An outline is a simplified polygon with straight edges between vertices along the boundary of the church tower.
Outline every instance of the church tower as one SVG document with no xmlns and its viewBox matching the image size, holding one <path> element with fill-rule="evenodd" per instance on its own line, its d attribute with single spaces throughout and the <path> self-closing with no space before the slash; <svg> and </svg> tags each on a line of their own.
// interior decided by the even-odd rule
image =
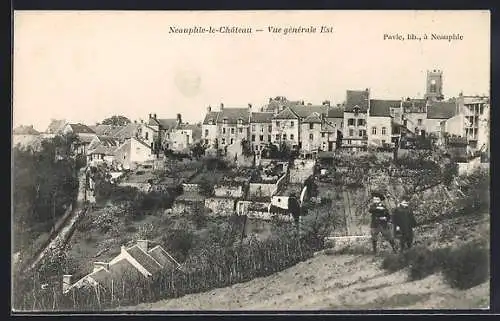
<svg viewBox="0 0 500 321">
<path fill-rule="evenodd" d="M 442 77 L 443 75 L 442 71 L 438 70 L 434 70 L 430 71 L 427 71 L 426 88 L 426 93 L 425 97 L 427 100 L 436 101 L 443 100 L 444 96 L 442 92 L 443 86 L 443 81 Z"/>
</svg>

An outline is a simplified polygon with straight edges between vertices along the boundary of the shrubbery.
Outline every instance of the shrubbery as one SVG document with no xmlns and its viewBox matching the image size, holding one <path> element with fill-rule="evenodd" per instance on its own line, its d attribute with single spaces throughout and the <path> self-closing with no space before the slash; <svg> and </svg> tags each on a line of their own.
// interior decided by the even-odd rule
<svg viewBox="0 0 500 321">
<path fill-rule="evenodd" d="M 382 268 L 391 273 L 400 270 L 407 267 L 409 280 L 419 280 L 437 272 L 442 272 L 445 280 L 450 286 L 460 289 L 467 289 L 485 282 L 489 277 L 489 253 L 486 240 L 466 243 L 455 249 L 447 248 L 433 249 L 433 250 L 420 246 L 415 247 L 402 254 L 387 254 L 382 262 Z"/>
</svg>

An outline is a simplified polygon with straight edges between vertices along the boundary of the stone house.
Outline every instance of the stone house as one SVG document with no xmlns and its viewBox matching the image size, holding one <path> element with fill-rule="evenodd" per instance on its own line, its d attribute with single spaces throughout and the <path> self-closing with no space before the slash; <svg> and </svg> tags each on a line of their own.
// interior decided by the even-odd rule
<svg viewBox="0 0 500 321">
<path fill-rule="evenodd" d="M 37 151 L 41 149 L 41 144 L 42 138 L 41 133 L 34 129 L 32 125 L 30 126 L 20 126 L 14 129 L 13 128 L 12 143 L 12 147 L 17 147 L 26 150 L 30 149 L 34 151 Z"/>
<path fill-rule="evenodd" d="M 72 280 L 72 275 L 63 275 L 63 293 L 67 293 L 74 289 L 91 286 L 101 286 L 108 289 L 112 286 L 113 282 L 120 281 L 124 277 L 141 277 L 148 278 L 161 271 L 168 270 L 178 270 L 181 266 L 174 258 L 159 245 L 152 247 L 148 240 L 138 240 L 136 244 L 127 248 L 123 245 L 119 254 L 109 262 L 95 262 L 93 271 L 73 283 Z"/>
<path fill-rule="evenodd" d="M 336 126 L 326 120 L 325 114 L 320 114 L 317 112 L 313 112 L 301 122 L 302 151 L 308 153 L 316 153 L 319 151 L 331 151 L 335 149 L 336 130 L 337 130 Z"/>
<path fill-rule="evenodd" d="M 435 135 L 438 139 L 441 137 L 442 129 L 442 123 L 453 117 L 457 114 L 457 107 L 455 102 L 451 101 L 439 101 L 430 103 L 427 107 L 427 116 L 425 120 L 425 128 L 426 133 Z"/>
<path fill-rule="evenodd" d="M 188 124 L 182 122 L 181 114 L 178 114 L 175 126 L 172 127 L 164 133 L 163 138 L 162 145 L 164 149 L 175 151 L 186 151 L 189 147 L 198 142 L 201 138 L 201 132 L 202 130 L 201 125 L 195 124 Z"/>
<path fill-rule="evenodd" d="M 78 142 L 74 144 L 74 150 L 77 154 L 86 155 L 87 150 L 90 143 L 98 136 L 92 129 L 85 125 L 80 123 L 72 124 L 74 123 L 70 123 L 65 125 L 59 133 L 65 135 L 63 134 L 68 134 L 72 133 L 78 138 Z"/>
<path fill-rule="evenodd" d="M 407 98 L 401 102 L 402 114 L 402 124 L 412 132 L 416 135 L 422 135 L 426 130 L 426 124 L 425 124 L 427 116 L 427 101 L 424 99 L 415 99 Z"/>
<path fill-rule="evenodd" d="M 133 137 L 128 139 L 118 147 L 114 150 L 114 161 L 118 164 L 124 169 L 135 169 L 137 165 L 142 164 L 146 162 L 152 162 L 156 157 L 150 145 L 140 139 L 141 138 Z"/>
<path fill-rule="evenodd" d="M 344 108 L 344 119 L 343 140 L 343 147 L 356 149 L 365 148 L 367 145 L 367 122 L 370 99 L 370 93 L 369 89 L 361 91 L 357 90 L 348 90 L 346 96 L 346 100 Z"/>
<path fill-rule="evenodd" d="M 249 140 L 252 150 L 259 151 L 263 149 L 265 145 L 271 143 L 273 131 L 272 130 L 272 119 L 274 115 L 272 112 L 251 112 L 250 117 L 250 136 Z"/>
<path fill-rule="evenodd" d="M 249 103 L 248 108 L 227 108 L 221 103 L 219 112 L 212 111 L 210 106 L 202 125 L 202 142 L 207 145 L 221 149 L 233 144 L 239 143 L 243 140 L 248 138 L 250 115 L 252 106 Z"/>
<path fill-rule="evenodd" d="M 300 117 L 291 107 L 287 107 L 279 113 L 277 109 L 275 112 L 275 115 L 272 120 L 272 143 L 276 145 L 280 145 L 283 143 L 287 145 L 292 148 L 300 148 L 300 138 L 299 134 L 300 130 Z"/>
<path fill-rule="evenodd" d="M 92 140 L 88 147 L 87 154 L 87 163 L 99 163 L 104 162 L 111 166 L 115 161 L 115 152 L 120 144 L 118 140 L 108 136 L 98 136 Z"/>
<path fill-rule="evenodd" d="M 401 100 L 384 100 L 372 99 L 370 101 L 369 116 L 367 119 L 367 127 L 368 145 L 381 147 L 392 142 L 392 125 L 391 108 L 395 109 L 401 105 Z"/>
</svg>

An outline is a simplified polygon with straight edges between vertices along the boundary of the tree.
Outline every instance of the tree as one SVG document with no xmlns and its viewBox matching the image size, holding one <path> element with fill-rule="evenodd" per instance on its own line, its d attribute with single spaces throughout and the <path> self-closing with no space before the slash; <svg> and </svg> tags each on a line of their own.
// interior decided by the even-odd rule
<svg viewBox="0 0 500 321">
<path fill-rule="evenodd" d="M 205 154 L 206 147 L 205 149 L 205 147 L 200 144 L 202 143 L 197 143 L 191 147 L 191 151 L 193 156 L 198 159 Z"/>
<path fill-rule="evenodd" d="M 114 116 L 104 119 L 102 122 L 103 125 L 123 126 L 127 125 L 127 124 L 131 123 L 130 119 L 127 118 L 127 117 L 119 115 L 114 115 Z"/>
</svg>

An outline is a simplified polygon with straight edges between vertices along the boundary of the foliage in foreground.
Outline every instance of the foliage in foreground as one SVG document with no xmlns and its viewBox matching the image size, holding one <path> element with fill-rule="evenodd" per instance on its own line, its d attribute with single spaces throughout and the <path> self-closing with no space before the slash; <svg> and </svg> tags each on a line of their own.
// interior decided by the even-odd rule
<svg viewBox="0 0 500 321">
<path fill-rule="evenodd" d="M 419 280 L 438 272 L 442 272 L 445 280 L 448 284 L 454 288 L 461 289 L 467 289 L 478 285 L 486 281 L 489 277 L 489 252 L 486 240 L 472 241 L 455 248 L 430 249 L 420 246 L 413 248 L 402 254 L 388 254 L 384 259 L 381 267 L 391 273 L 400 270 L 407 267 L 409 280 Z"/>
</svg>

